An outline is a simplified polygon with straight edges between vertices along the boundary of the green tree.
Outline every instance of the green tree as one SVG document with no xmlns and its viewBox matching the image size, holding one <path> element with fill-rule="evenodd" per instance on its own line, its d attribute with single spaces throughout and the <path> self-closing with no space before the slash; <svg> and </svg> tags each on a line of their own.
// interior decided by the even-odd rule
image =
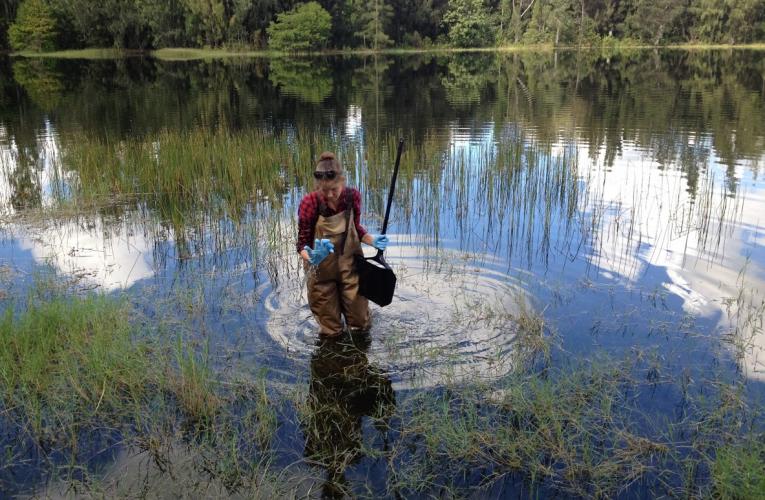
<svg viewBox="0 0 765 500">
<path fill-rule="evenodd" d="M 634 8 L 636 0 L 593 0 L 590 2 L 588 13 L 592 18 L 594 22 L 594 28 L 598 35 L 612 37 L 619 37 L 624 27 L 624 21 L 630 10 Z M 677 0 L 677 4 L 687 3 L 689 0 Z"/>
<path fill-rule="evenodd" d="M 336 47 L 350 47 L 354 42 L 354 35 L 357 29 L 353 24 L 352 18 L 353 12 L 353 4 L 359 0 L 319 0 L 319 4 L 331 15 L 332 25 L 330 40 L 330 45 Z"/>
<path fill-rule="evenodd" d="M 267 43 L 266 31 L 271 22 L 275 20 L 278 13 L 288 10 L 295 6 L 297 2 L 293 0 L 227 0 L 231 5 L 230 9 L 231 13 L 228 23 L 227 38 L 230 41 L 251 43 L 258 47 L 265 47 Z"/>
<path fill-rule="evenodd" d="M 625 20 L 625 24 L 627 31 L 630 35 L 655 45 L 662 43 L 667 35 L 672 31 L 678 17 L 685 13 L 684 5 L 676 0 L 635 0 L 635 7 Z"/>
<path fill-rule="evenodd" d="M 497 37 L 499 41 L 508 41 L 514 43 L 518 43 L 523 35 L 532 13 L 532 8 L 536 9 L 542 0 L 500 0 L 498 6 L 497 18 L 499 22 L 499 31 Z"/>
<path fill-rule="evenodd" d="M 52 10 L 44 0 L 24 0 L 19 7 L 16 20 L 10 27 L 8 33 L 10 45 L 14 50 L 47 51 L 55 49 L 55 41 L 58 34 L 56 23 Z"/>
<path fill-rule="evenodd" d="M 84 46 L 97 47 L 106 47 L 114 45 L 113 38 L 108 29 L 110 23 L 109 16 L 114 14 L 114 10 L 104 2 L 94 2 L 87 0 L 48 0 L 51 7 L 64 32 L 65 47 L 80 47 Z"/>
<path fill-rule="evenodd" d="M 212 47 L 219 46 L 223 43 L 228 19 L 226 15 L 226 7 L 222 0 L 184 0 L 184 6 L 187 10 L 189 14 L 186 20 L 186 26 L 188 34 L 195 40 L 197 44 Z"/>
<path fill-rule="evenodd" d="M 533 7 L 531 17 L 523 37 L 524 43 L 542 43 L 567 44 L 572 43 L 576 37 L 576 28 L 572 11 L 572 3 L 568 0 L 537 0 Z"/>
<path fill-rule="evenodd" d="M 18 7 L 18 0 L 0 0 L 0 49 L 6 48 L 8 47 L 7 32 L 10 24 L 12 23 L 16 16 L 16 11 Z"/>
<path fill-rule="evenodd" d="M 267 31 L 269 38 L 269 46 L 277 50 L 300 51 L 321 49 L 327 46 L 332 28 L 332 20 L 330 14 L 316 2 L 312 1 L 304 4 L 300 4 L 291 10 L 277 15 L 277 20 L 269 25 Z"/>
<path fill-rule="evenodd" d="M 449 0 L 448 7 L 443 19 L 444 24 L 448 27 L 448 35 L 451 42 L 458 47 L 475 47 L 488 45 L 493 37 L 491 31 L 491 24 L 488 10 L 483 3 L 483 0 Z"/>
<path fill-rule="evenodd" d="M 691 11 L 695 14 L 696 20 L 693 27 L 692 34 L 696 40 L 711 42 L 717 42 L 721 40 L 725 26 L 725 18 L 727 14 L 724 0 L 694 0 Z"/>
<path fill-rule="evenodd" d="M 157 48 L 189 45 L 189 41 L 185 26 L 188 13 L 184 6 L 184 0 L 166 0 L 159 2 L 152 0 L 140 0 L 139 5 L 140 17 L 148 28 L 150 41 L 145 46 Z"/>
<path fill-rule="evenodd" d="M 765 2 L 761 0 L 728 0 L 729 13 L 727 30 L 730 43 L 748 43 L 765 40 Z"/>
<path fill-rule="evenodd" d="M 388 32 L 396 44 L 401 44 L 413 39 L 423 41 L 423 39 L 435 40 L 439 35 L 446 34 L 442 23 L 442 19 L 447 7 L 447 0 L 388 0 L 394 12 L 393 21 Z"/>
<path fill-rule="evenodd" d="M 761 41 L 765 33 L 765 3 L 760 0 L 693 0 L 689 10 L 694 15 L 695 19 L 691 34 L 694 39 L 707 42 L 718 43 L 743 43 Z"/>
<path fill-rule="evenodd" d="M 393 42 L 387 33 L 394 14 L 393 9 L 388 3 L 383 0 L 354 0 L 353 3 L 351 21 L 356 29 L 354 33 L 355 38 L 359 41 L 362 46 L 372 48 L 376 50 L 390 46 Z"/>
<path fill-rule="evenodd" d="M 142 8 L 151 5 L 151 0 L 107 0 L 100 3 L 106 11 L 105 19 L 107 23 L 106 28 L 110 41 L 111 46 L 119 48 L 143 49 L 152 47 L 152 39 L 149 24 L 149 18 L 142 15 Z M 155 2 L 159 7 L 166 2 Z"/>
<path fill-rule="evenodd" d="M 155 2 L 151 0 L 103 0 L 96 2 L 89 0 L 46 0 L 51 7 L 61 32 L 61 44 L 65 47 L 109 47 L 141 49 L 154 47 L 153 25 L 158 29 L 172 31 L 168 26 L 156 24 L 165 19 L 170 12 L 182 13 L 182 9 L 178 9 L 178 0 Z"/>
</svg>

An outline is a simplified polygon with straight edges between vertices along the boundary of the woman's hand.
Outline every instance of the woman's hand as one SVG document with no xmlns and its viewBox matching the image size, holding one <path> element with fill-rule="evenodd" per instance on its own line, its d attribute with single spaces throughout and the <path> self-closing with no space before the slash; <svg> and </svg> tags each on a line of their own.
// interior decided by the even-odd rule
<svg viewBox="0 0 765 500">
<path fill-rule="evenodd" d="M 334 245 L 329 239 L 315 239 L 313 250 L 309 246 L 305 246 L 303 250 L 308 256 L 308 261 L 310 264 L 315 266 L 320 264 L 330 253 L 334 253 Z"/>
<path fill-rule="evenodd" d="M 389 242 L 387 235 L 374 235 L 372 237 L 371 246 L 377 249 L 382 251 L 386 250 L 387 246 Z"/>
</svg>

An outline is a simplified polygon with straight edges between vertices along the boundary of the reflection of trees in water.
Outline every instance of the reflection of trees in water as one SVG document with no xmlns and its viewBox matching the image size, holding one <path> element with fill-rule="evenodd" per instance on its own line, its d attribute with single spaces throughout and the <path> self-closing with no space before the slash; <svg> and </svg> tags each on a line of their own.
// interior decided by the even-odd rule
<svg viewBox="0 0 765 500">
<path fill-rule="evenodd" d="M 37 170 L 38 160 L 34 157 L 34 153 L 30 154 L 26 150 L 22 150 L 16 157 L 13 164 L 10 169 L 5 169 L 0 175 L 7 175 L 7 179 L 10 190 L 10 202 L 12 207 L 16 210 L 21 210 L 29 208 L 37 208 L 41 206 L 42 200 L 42 195 L 39 174 Z"/>
<path fill-rule="evenodd" d="M 321 339 L 310 363 L 311 377 L 307 404 L 308 415 L 303 428 L 306 437 L 305 456 L 326 465 L 328 474 L 323 493 L 328 496 L 339 496 L 343 495 L 344 473 L 346 468 L 362 457 L 363 417 L 372 417 L 379 432 L 385 433 L 390 419 L 394 413 L 396 403 L 391 381 L 380 368 L 369 364 L 367 353 L 371 340 L 368 334 L 354 335 L 345 334 L 338 338 Z"/>
<path fill-rule="evenodd" d="M 684 162 L 683 169 L 690 169 L 684 150 L 689 141 L 708 150 L 698 158 L 718 157 L 729 170 L 730 189 L 735 189 L 734 166 L 762 155 L 765 132 L 764 90 L 765 57 L 757 51 L 641 51 L 575 51 L 437 55 L 395 57 L 163 62 L 142 58 L 107 61 L 74 61 L 14 60 L 12 73 L 23 92 L 15 92 L 6 85 L 0 103 L 0 120 L 10 136 L 35 136 L 49 118 L 58 131 L 82 129 L 92 135 L 119 137 L 144 134 L 164 128 L 177 129 L 225 124 L 235 130 L 263 123 L 281 128 L 286 122 L 318 129 L 332 128 L 343 122 L 351 104 L 357 108 L 365 129 L 400 127 L 412 130 L 412 139 L 422 142 L 430 131 L 455 123 L 462 125 L 493 122 L 497 128 L 516 122 L 534 130 L 535 138 L 543 142 L 559 141 L 561 137 L 576 139 L 613 166 L 627 144 L 651 151 L 652 159 L 669 168 Z M 24 120 L 18 119 L 19 110 L 23 110 Z"/>
<path fill-rule="evenodd" d="M 453 106 L 457 108 L 469 107 L 478 104 L 482 101 L 482 93 L 493 77 L 489 70 L 493 65 L 494 55 L 460 54 L 449 59 L 448 66 L 448 73 L 440 79 L 446 93 L 447 101 Z"/>
<path fill-rule="evenodd" d="M 316 58 L 308 60 L 287 58 L 278 58 L 270 61 L 269 70 L 269 80 L 285 94 L 295 96 L 304 101 L 313 104 L 319 104 L 325 99 L 332 94 L 333 88 L 331 67 Z"/>
<path fill-rule="evenodd" d="M 56 69 L 55 61 L 44 59 L 21 59 L 13 63 L 13 73 L 15 81 L 26 91 L 32 101 L 45 111 L 54 110 L 59 104 L 64 88 L 62 81 L 63 75 Z"/>
<path fill-rule="evenodd" d="M 579 135 L 597 148 L 604 147 L 607 159 L 612 163 L 627 140 L 650 146 L 652 136 L 680 130 L 713 136 L 715 150 L 727 165 L 757 155 L 763 147 L 760 139 L 765 133 L 763 110 L 763 77 L 765 62 L 762 53 L 751 51 L 642 51 L 626 52 L 564 51 L 363 58 L 282 59 L 247 61 L 187 61 L 163 62 L 136 58 L 114 61 L 60 62 L 20 60 L 14 63 L 14 76 L 43 111 L 56 109 L 55 124 L 60 131 L 76 125 L 95 132 L 115 130 L 125 133 L 140 133 L 165 127 L 184 128 L 194 124 L 248 126 L 254 119 L 304 119 L 302 123 L 330 125 L 328 115 L 296 102 L 335 107 L 335 116 L 342 119 L 351 103 L 361 107 L 366 127 L 376 127 L 375 110 L 419 131 L 461 118 L 469 107 L 470 119 L 519 121 L 533 127 L 541 138 L 556 139 L 561 132 Z M 8 109 L 17 109 L 12 96 L 6 94 Z M 67 92 L 61 81 L 65 74 Z"/>
<path fill-rule="evenodd" d="M 761 112 L 763 108 L 762 77 L 763 55 L 750 51 L 633 51 L 604 54 L 599 52 L 543 54 L 524 53 L 498 57 L 497 110 L 508 119 L 522 121 L 534 129 L 541 139 L 556 140 L 562 132 L 587 144 L 592 154 L 603 153 L 607 165 L 612 166 L 627 143 L 649 151 L 649 157 L 664 166 L 677 165 L 687 159 L 686 145 L 693 142 L 698 158 L 708 158 L 713 150 L 728 169 L 744 160 L 750 160 L 762 155 L 765 120 Z M 705 147 L 707 151 L 700 154 L 699 147 Z"/>
</svg>

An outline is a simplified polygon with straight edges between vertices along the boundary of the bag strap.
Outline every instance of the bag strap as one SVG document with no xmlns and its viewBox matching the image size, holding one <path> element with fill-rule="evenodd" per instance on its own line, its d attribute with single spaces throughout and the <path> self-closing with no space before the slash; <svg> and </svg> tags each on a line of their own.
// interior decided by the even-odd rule
<svg viewBox="0 0 765 500">
<path fill-rule="evenodd" d="M 345 217 L 346 229 L 342 237 L 341 242 L 340 248 L 339 255 L 343 255 L 344 250 L 348 235 L 350 227 L 351 212 L 353 203 L 353 194 L 351 188 L 346 188 L 345 196 L 346 200 Z"/>
</svg>

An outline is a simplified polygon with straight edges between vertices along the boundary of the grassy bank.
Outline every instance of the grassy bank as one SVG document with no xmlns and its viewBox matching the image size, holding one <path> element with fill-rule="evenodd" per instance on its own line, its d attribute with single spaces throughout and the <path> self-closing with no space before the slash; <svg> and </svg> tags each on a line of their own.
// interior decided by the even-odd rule
<svg viewBox="0 0 765 500">
<path fill-rule="evenodd" d="M 133 56 L 143 55 L 145 53 L 141 51 L 109 48 L 88 48 L 84 49 L 67 50 L 46 52 L 32 52 L 28 51 L 16 52 L 11 53 L 11 55 L 29 58 L 46 58 L 69 59 L 116 59 Z"/>
<path fill-rule="evenodd" d="M 335 49 L 312 52 L 301 52 L 289 53 L 265 49 L 195 48 L 174 47 L 147 51 L 103 48 L 96 48 L 43 52 L 13 52 L 9 55 L 32 58 L 83 59 L 112 59 L 135 56 L 150 56 L 161 60 L 174 61 L 208 59 L 307 56 L 359 56 L 382 55 L 399 55 L 429 53 L 507 52 L 533 51 L 575 50 L 623 49 L 627 50 L 650 49 L 709 50 L 765 50 L 765 43 L 760 43 L 736 45 L 732 44 L 716 44 L 692 43 L 653 45 L 633 42 L 614 41 L 591 45 L 517 44 L 504 45 L 488 47 L 462 48 L 446 46 L 412 47 L 403 47 L 378 50 L 368 49 Z"/>
</svg>

